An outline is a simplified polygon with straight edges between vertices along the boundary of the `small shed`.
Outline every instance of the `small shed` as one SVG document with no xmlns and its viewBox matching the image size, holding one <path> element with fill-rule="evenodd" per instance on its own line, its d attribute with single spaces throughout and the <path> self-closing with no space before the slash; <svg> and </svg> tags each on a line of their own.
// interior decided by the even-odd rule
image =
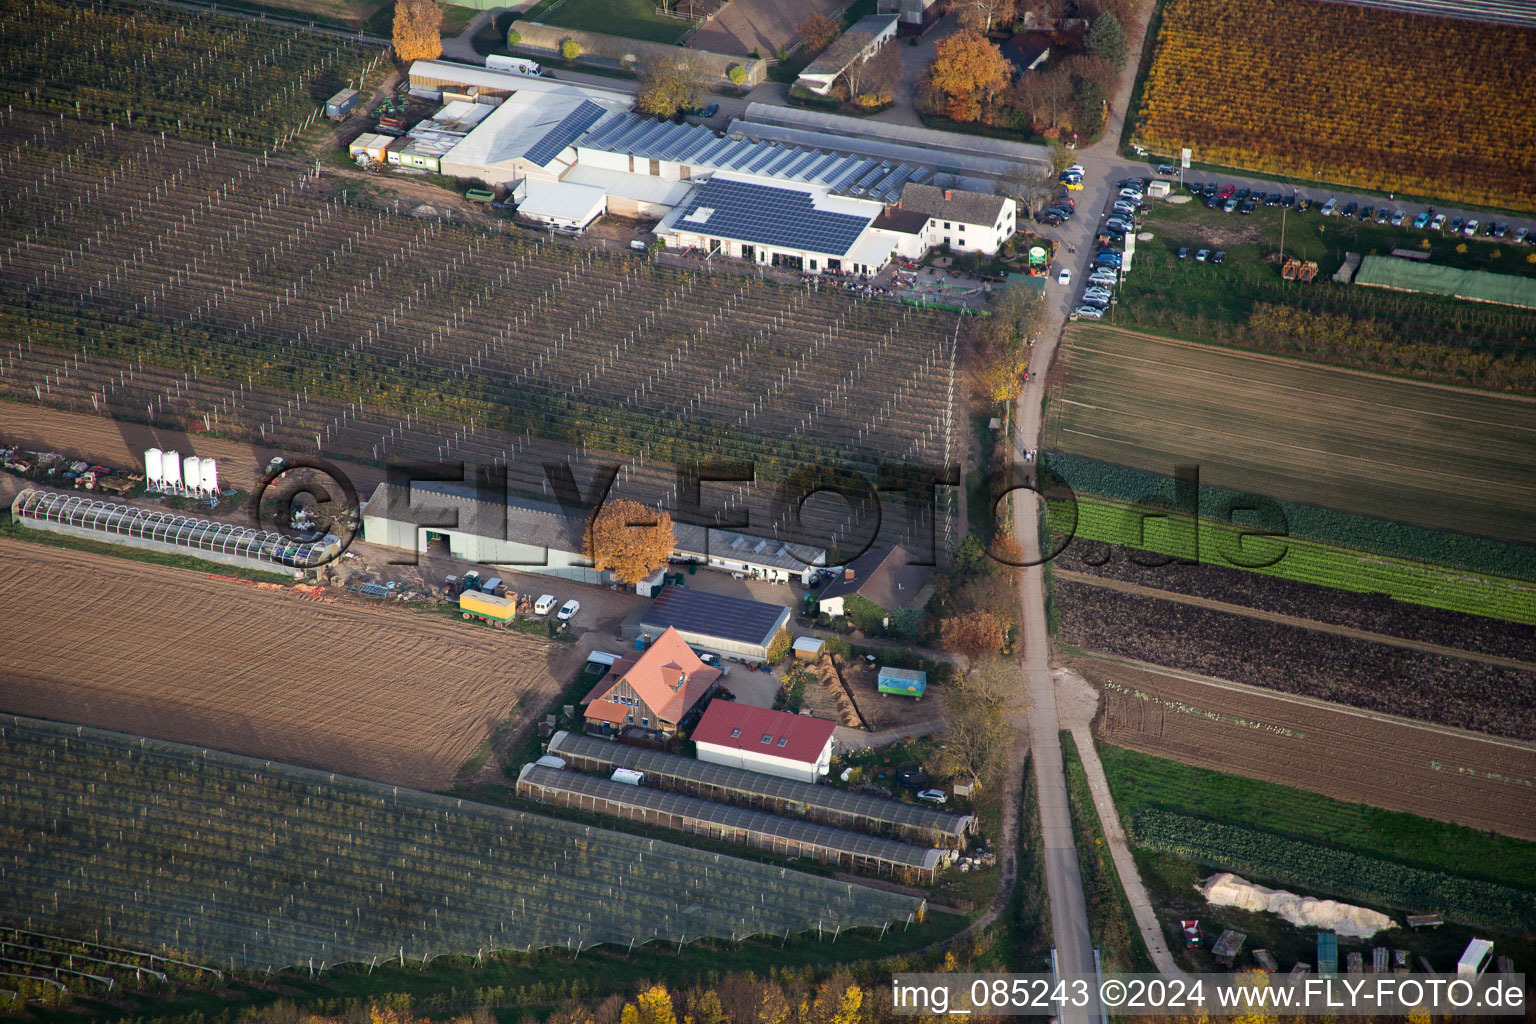
<svg viewBox="0 0 1536 1024">
<path fill-rule="evenodd" d="M 666 580 L 666 573 L 665 568 L 659 568 L 649 576 L 635 583 L 635 592 L 641 597 L 654 597 L 659 594 Z"/>
<path fill-rule="evenodd" d="M 1456 973 L 1460 976 L 1467 977 L 1478 977 L 1486 967 L 1493 950 L 1493 942 L 1489 940 L 1473 937 L 1458 961 Z"/>
<path fill-rule="evenodd" d="M 919 670 L 911 670 L 885 666 L 881 666 L 877 678 L 877 688 L 879 693 L 901 695 L 919 698 L 924 694 L 926 687 L 926 673 Z"/>
<path fill-rule="evenodd" d="M 356 107 L 360 97 L 359 90 L 347 88 L 340 91 L 330 98 L 325 105 L 325 113 L 328 118 L 341 119 Z"/>
<path fill-rule="evenodd" d="M 796 660 L 814 662 L 820 657 L 824 646 L 824 641 L 818 637 L 802 636 L 793 641 L 793 655 Z"/>
<path fill-rule="evenodd" d="M 968 798 L 974 796 L 975 786 L 975 779 L 969 776 L 961 776 L 954 779 L 952 785 L 953 794 L 958 797 L 964 797 Z"/>
<path fill-rule="evenodd" d="M 389 147 L 397 140 L 393 137 L 377 133 L 363 133 L 350 143 L 348 147 L 349 155 L 354 159 L 364 154 L 375 163 L 387 163 Z"/>
</svg>

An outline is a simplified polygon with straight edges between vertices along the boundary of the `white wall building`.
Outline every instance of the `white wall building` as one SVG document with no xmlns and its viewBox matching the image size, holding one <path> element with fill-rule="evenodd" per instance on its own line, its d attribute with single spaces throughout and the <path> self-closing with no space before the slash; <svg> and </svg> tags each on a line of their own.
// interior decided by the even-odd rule
<svg viewBox="0 0 1536 1024">
<path fill-rule="evenodd" d="M 823 97 L 831 92 L 834 83 L 850 67 L 869 58 L 883 45 L 896 36 L 898 19 L 896 13 L 870 15 L 859 19 L 836 39 L 801 72 L 795 83 Z"/>
<path fill-rule="evenodd" d="M 811 783 L 829 772 L 835 723 L 823 719 L 754 707 L 730 701 L 715 700 L 710 703 L 691 735 L 699 760 Z"/>
<path fill-rule="evenodd" d="M 1017 207 L 1013 199 L 991 194 L 932 186 L 920 183 L 907 183 L 898 204 L 901 210 L 926 215 L 928 222 L 922 237 L 925 248 L 947 244 L 954 251 L 992 254 L 1016 232 Z"/>
</svg>

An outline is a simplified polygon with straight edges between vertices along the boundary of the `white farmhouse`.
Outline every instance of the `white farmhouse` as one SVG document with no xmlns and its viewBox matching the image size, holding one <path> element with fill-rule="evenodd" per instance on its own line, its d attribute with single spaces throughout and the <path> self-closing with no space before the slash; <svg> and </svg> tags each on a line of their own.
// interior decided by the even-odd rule
<svg viewBox="0 0 1536 1024">
<path fill-rule="evenodd" d="M 774 711 L 717 699 L 710 703 L 691 735 L 700 760 L 801 781 L 813 783 L 829 772 L 835 724 L 831 721 L 780 711 Z"/>
</svg>

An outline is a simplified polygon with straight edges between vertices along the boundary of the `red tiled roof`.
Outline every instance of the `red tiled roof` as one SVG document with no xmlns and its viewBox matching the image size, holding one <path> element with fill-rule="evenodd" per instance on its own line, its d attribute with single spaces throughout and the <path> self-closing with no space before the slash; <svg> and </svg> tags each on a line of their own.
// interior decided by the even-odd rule
<svg viewBox="0 0 1536 1024">
<path fill-rule="evenodd" d="M 720 676 L 720 670 L 704 664 L 675 629 L 669 627 L 644 653 L 620 659 L 598 685 L 587 696 L 587 717 L 605 720 L 603 714 L 594 714 L 594 707 L 607 703 L 604 698 L 621 682 L 627 683 L 659 720 L 678 722 Z"/>
<path fill-rule="evenodd" d="M 763 754 L 810 764 L 816 763 L 835 727 L 831 721 L 779 711 L 768 710 L 717 699 L 711 702 L 691 736 L 694 741 Z M 770 739 L 765 743 L 762 739 L 765 735 Z"/>
</svg>

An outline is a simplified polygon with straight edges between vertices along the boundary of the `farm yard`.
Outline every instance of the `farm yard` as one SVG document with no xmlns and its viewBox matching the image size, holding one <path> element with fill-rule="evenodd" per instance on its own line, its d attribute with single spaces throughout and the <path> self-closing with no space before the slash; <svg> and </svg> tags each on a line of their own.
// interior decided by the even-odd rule
<svg viewBox="0 0 1536 1024">
<path fill-rule="evenodd" d="M 0 797 L 12 849 L 19 851 L 0 885 L 12 916 L 30 918 L 36 931 L 99 929 L 100 940 L 134 948 L 169 949 L 232 971 L 262 971 L 313 961 L 316 968 L 346 963 L 560 947 L 576 952 L 600 944 L 682 943 L 703 938 L 787 937 L 810 929 L 835 933 L 859 926 L 907 928 L 922 917 L 922 902 L 911 897 L 579 824 L 304 769 L 70 726 L 13 718 L 0 720 L 0 758 L 7 783 Z M 69 828 L 54 827 L 66 807 Z"/>
<path fill-rule="evenodd" d="M 1527 254 L 1498 241 L 1466 239 L 1464 235 L 1361 222 L 1355 217 L 1318 215 L 1260 206 L 1249 216 L 1231 215 L 1198 202 L 1153 204 L 1142 226 L 1156 237 L 1136 248 L 1136 272 L 1125 277 L 1116 314 L 1116 323 L 1141 331 L 1421 380 L 1528 394 L 1536 393 L 1536 311 L 1424 293 L 1414 294 L 1333 282 L 1331 278 L 1349 253 L 1384 254 L 1400 248 L 1425 255 L 1434 264 L 1515 276 L 1536 274 Z M 1287 257 L 1318 262 L 1318 279 L 1310 283 L 1284 281 L 1281 274 L 1281 247 Z M 1176 257 L 1179 248 L 1224 250 L 1227 258 L 1221 266 Z"/>
<path fill-rule="evenodd" d="M 1331 634 L 1236 614 L 1059 579 L 1054 582 L 1054 602 L 1060 617 L 1059 639 L 1074 647 L 1412 719 L 1525 740 L 1536 740 L 1536 723 L 1528 713 L 1536 703 L 1536 671 L 1528 671 Z"/>
<path fill-rule="evenodd" d="M 179 140 L 16 112 L 0 128 L 0 137 L 24 138 L 45 124 L 80 150 L 65 166 L 26 147 L 0 169 L 0 180 L 18 196 L 0 214 L 4 300 L 13 311 L 0 336 L 0 390 L 53 406 L 182 428 L 198 424 L 230 438 L 377 464 L 396 458 L 509 463 L 512 491 L 536 497 L 547 495 L 543 463 L 612 459 L 620 465 L 618 487 L 631 497 L 672 501 L 676 466 L 697 459 L 735 458 L 756 464 L 758 486 L 720 487 L 721 502 L 752 507 L 755 529 L 790 528 L 786 510 L 769 508 L 761 493 L 793 471 L 858 470 L 871 480 L 881 460 L 940 465 L 952 451 L 951 399 L 958 318 L 731 274 L 674 270 L 643 259 L 516 234 L 501 236 L 342 202 L 315 182 L 309 165 L 206 148 Z M 846 511 L 807 509 L 805 537 L 823 543 L 845 526 Z M 115 174 L 115 205 L 83 202 Z"/>
<path fill-rule="evenodd" d="M 1536 109 L 1526 102 L 1528 69 L 1536 63 L 1536 30 L 1319 2 L 1298 4 L 1267 0 L 1236 6 L 1219 0 L 1174 0 L 1165 7 L 1131 140 L 1161 155 L 1177 155 L 1181 146 L 1193 147 L 1196 161 L 1315 180 L 1511 209 L 1536 209 Z"/>
<path fill-rule="evenodd" d="M 1367 963 L 1372 945 L 1406 949 L 1447 971 L 1472 934 L 1489 936 L 1518 961 L 1531 956 L 1530 930 L 1536 904 L 1529 871 L 1536 845 L 1404 814 L 1377 810 L 1270 783 L 1193 767 L 1101 742 L 1100 755 L 1139 868 L 1176 954 L 1193 968 L 1212 970 L 1208 952 L 1183 950 L 1176 928 L 1180 918 L 1198 918 L 1208 938 L 1229 927 L 1249 934 L 1248 949 L 1267 947 L 1285 970 L 1293 960 L 1315 961 L 1315 932 L 1293 927 L 1271 915 L 1209 905 L 1192 890 L 1194 880 L 1215 871 L 1232 870 L 1249 879 L 1321 898 L 1330 896 L 1385 911 L 1399 923 L 1404 913 L 1440 912 L 1448 922 L 1440 928 L 1417 932 L 1399 925 L 1368 940 L 1340 940 L 1363 945 Z"/>
<path fill-rule="evenodd" d="M 1469 652 L 1536 663 L 1536 635 L 1528 625 L 1393 600 L 1380 592 L 1355 593 L 1206 562 L 1159 564 L 1163 557 L 1147 552 L 1086 542 L 1071 544 L 1053 564 L 1054 569 L 1228 604 L 1258 611 L 1301 618 Z"/>
<path fill-rule="evenodd" d="M 0 63 L 0 98 L 37 110 L 116 123 L 95 125 L 87 135 L 64 127 L 56 119 L 28 118 L 19 134 L 7 124 L 2 144 L 16 149 L 4 159 L 8 169 L 23 148 L 35 150 L 34 159 L 53 153 L 64 167 L 102 170 L 114 184 L 120 174 L 134 173 L 134 155 L 144 160 L 154 154 L 123 151 L 124 166 L 115 168 L 92 157 L 114 140 L 92 138 L 98 129 L 109 137 L 128 126 L 259 149 L 284 143 L 334 93 L 376 66 L 382 57 L 340 37 L 302 32 L 257 20 L 160 5 L 141 5 L 119 0 L 95 0 L 79 4 L 48 0 L 4 0 L 0 5 L 0 33 L 8 42 L 5 60 Z M 69 198 L 91 203 L 107 188 L 99 183 L 89 196 Z M 57 181 L 37 180 L 30 190 L 51 191 Z M 146 149 L 147 135 L 128 145 Z M 166 185 L 175 186 L 179 177 L 166 176 Z M 337 3 L 338 12 L 354 5 Z"/>
<path fill-rule="evenodd" d="M 14 635 L 33 638 L 31 643 L 8 645 L 0 666 L 7 683 L 0 695 L 0 711 L 42 716 L 321 767 L 383 781 L 426 788 L 442 788 L 493 728 L 517 711 L 542 708 L 577 670 L 579 654 L 524 634 L 466 628 L 454 618 L 305 599 L 286 589 L 261 589 L 192 572 L 0 538 L 0 579 Z"/>
<path fill-rule="evenodd" d="M 1177 463 L 1198 463 L 1202 484 L 1440 529 L 1529 544 L 1536 539 L 1527 509 L 1536 503 L 1536 400 L 1433 387 L 1153 337 L 1100 326 L 1073 327 L 1053 384 L 1045 448 L 1167 475 Z"/>
</svg>

